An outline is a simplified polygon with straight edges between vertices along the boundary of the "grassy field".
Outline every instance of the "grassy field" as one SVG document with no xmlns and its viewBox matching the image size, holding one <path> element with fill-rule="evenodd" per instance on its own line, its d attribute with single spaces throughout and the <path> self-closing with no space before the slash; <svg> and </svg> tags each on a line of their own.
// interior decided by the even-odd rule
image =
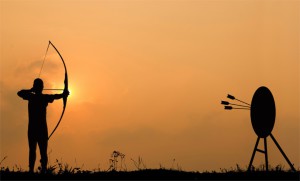
<svg viewBox="0 0 300 181">
<path fill-rule="evenodd" d="M 52 180 L 124 180 L 128 179 L 133 180 L 169 180 L 167 179 L 176 180 L 300 180 L 299 176 L 300 172 L 274 171 L 266 172 L 262 171 L 248 172 L 228 172 L 224 173 L 216 172 L 206 172 L 202 173 L 196 172 L 190 172 L 174 170 L 158 169 L 144 169 L 146 170 L 130 171 L 110 171 L 106 172 L 102 171 L 98 172 L 81 171 L 74 173 L 63 173 L 59 174 L 47 173 L 44 174 L 38 173 L 31 174 L 27 172 L 13 171 L 1 171 L 1 180 L 45 180 L 43 179 Z"/>
<path fill-rule="evenodd" d="M 129 171 L 123 161 L 125 155 L 117 151 L 114 151 L 110 160 L 110 167 L 106 170 L 94 169 L 93 171 L 85 170 L 81 167 L 73 167 L 56 159 L 55 165 L 48 165 L 48 169 L 46 173 L 40 173 L 39 167 L 35 173 L 30 173 L 18 166 L 17 165 L 12 168 L 1 166 L 1 164 L 6 157 L 0 162 L 0 180 L 296 180 L 300 181 L 300 172 L 299 167 L 296 172 L 284 169 L 284 167 L 280 165 L 273 167 L 269 166 L 269 171 L 265 172 L 265 166 L 261 165 L 258 167 L 252 167 L 251 171 L 247 171 L 247 168 L 242 168 L 237 164 L 235 168 L 225 169 L 221 169 L 218 171 L 208 171 L 202 172 L 184 171 L 178 164 L 176 168 L 169 168 L 169 169 L 161 166 L 157 169 L 148 169 L 143 162 L 141 157 L 136 161 L 131 158 L 137 170 Z"/>
<path fill-rule="evenodd" d="M 244 170 L 225 170 L 218 172 L 213 171 L 211 172 L 191 172 L 178 170 L 168 169 L 142 169 L 134 171 L 117 171 L 113 170 L 109 171 L 95 171 L 81 170 L 78 168 L 68 168 L 60 169 L 56 171 L 50 169 L 47 173 L 41 173 L 37 172 L 32 174 L 22 170 L 11 170 L 7 168 L 1 168 L 0 175 L 0 180 L 129 180 L 158 180 L 156 179 L 163 180 L 300 180 L 300 171 L 294 172 L 290 171 L 286 171 L 273 169 L 268 172 L 265 171 L 255 170 L 248 172 Z"/>
</svg>

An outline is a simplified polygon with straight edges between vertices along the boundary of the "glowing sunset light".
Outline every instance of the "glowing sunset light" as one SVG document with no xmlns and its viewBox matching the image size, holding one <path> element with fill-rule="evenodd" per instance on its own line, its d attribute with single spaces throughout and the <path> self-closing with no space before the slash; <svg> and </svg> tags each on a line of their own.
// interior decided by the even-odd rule
<svg viewBox="0 0 300 181">
<path fill-rule="evenodd" d="M 300 38 L 300 1 L 280 0 L 276 1 L 262 0 L 233 1 L 229 0 L 212 1 L 174 0 L 137 1 L 129 0 L 120 1 L 112 0 L 90 1 L 81 0 L 71 1 L 9 1 L 1 0 L 0 5 L 0 60 L 0 160 L 7 156 L 2 164 L 11 168 L 17 164 L 25 170 L 28 168 L 28 102 L 17 96 L 19 90 L 32 88 L 33 80 L 38 77 L 44 80 L 44 89 L 64 89 L 65 70 L 61 58 L 53 47 L 49 47 L 40 76 L 39 76 L 49 39 L 59 51 L 65 62 L 68 74 L 68 86 L 70 94 L 67 101 L 64 115 L 58 128 L 49 141 L 49 146 L 52 150 L 49 164 L 53 164 L 56 159 L 61 159 L 72 166 L 84 164 L 84 169 L 95 169 L 108 170 L 111 153 L 115 150 L 125 154 L 127 169 L 133 171 L 136 167 L 131 159 L 142 157 L 148 168 L 171 167 L 175 158 L 184 171 L 209 171 L 235 167 L 238 163 L 242 168 L 247 168 L 256 138 L 252 128 L 247 104 L 237 101 L 238 97 L 247 103 L 251 103 L 252 95 L 259 86 L 266 86 L 271 90 L 276 103 L 276 125 L 272 132 L 297 170 L 300 166 L 300 138 L 299 134 L 300 86 L 299 62 Z M 50 102 L 47 108 L 47 121 L 49 133 L 55 127 L 63 109 L 63 99 Z M 270 141 L 268 145 L 268 157 L 272 166 L 279 165 L 290 168 L 274 144 Z M 226 97 L 228 92 L 237 97 L 222 102 L 228 108 L 240 108 L 240 111 L 224 111 L 220 106 L 220 99 Z M 256 156 L 253 165 L 265 164 L 264 157 Z M 61 94 L 63 90 L 44 90 L 43 94 Z M 37 150 L 36 168 L 39 164 L 40 156 Z"/>
</svg>

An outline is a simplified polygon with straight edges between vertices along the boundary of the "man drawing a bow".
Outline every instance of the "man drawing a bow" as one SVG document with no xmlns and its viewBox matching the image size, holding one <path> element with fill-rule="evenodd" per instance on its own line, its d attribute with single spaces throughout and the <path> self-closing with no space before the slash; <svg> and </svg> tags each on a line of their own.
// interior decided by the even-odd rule
<svg viewBox="0 0 300 181">
<path fill-rule="evenodd" d="M 47 157 L 48 131 L 46 117 L 46 110 L 48 103 L 52 103 L 55 99 L 59 99 L 68 97 L 70 91 L 66 90 L 61 94 L 42 94 L 43 89 L 44 87 L 42 79 L 38 78 L 34 80 L 33 87 L 28 90 L 22 90 L 17 93 L 19 97 L 23 98 L 24 100 L 28 100 L 28 113 L 29 117 L 28 132 L 29 154 L 29 172 L 34 173 L 34 168 L 36 157 L 36 147 L 38 143 L 40 151 L 41 159 L 41 163 L 42 173 L 46 172 L 48 159 Z"/>
</svg>

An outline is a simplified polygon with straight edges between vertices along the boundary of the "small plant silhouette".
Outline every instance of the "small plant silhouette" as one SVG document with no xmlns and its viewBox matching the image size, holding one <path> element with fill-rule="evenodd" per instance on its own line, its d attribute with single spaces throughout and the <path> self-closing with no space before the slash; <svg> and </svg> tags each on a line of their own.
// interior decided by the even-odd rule
<svg viewBox="0 0 300 181">
<path fill-rule="evenodd" d="M 172 165 L 170 169 L 171 170 L 183 171 L 182 170 L 182 169 L 178 162 L 176 164 L 176 160 L 175 157 L 172 161 Z M 177 168 L 175 170 L 175 164 Z"/>
<path fill-rule="evenodd" d="M 139 156 L 137 161 L 133 160 L 131 157 L 131 159 L 133 162 L 135 166 L 138 170 L 145 169 L 146 169 L 146 165 L 144 164 L 143 159 Z"/>
<path fill-rule="evenodd" d="M 0 165 L 1 167 L 2 162 L 8 157 L 6 156 L 1 160 Z"/>
<path fill-rule="evenodd" d="M 118 151 L 113 151 L 111 155 L 111 158 L 109 159 L 110 165 L 109 169 L 106 171 L 117 171 L 118 167 L 118 162 L 119 162 L 118 158 L 120 158 L 120 167 L 119 171 L 126 171 L 127 169 L 125 162 L 125 154 L 122 153 Z"/>
</svg>

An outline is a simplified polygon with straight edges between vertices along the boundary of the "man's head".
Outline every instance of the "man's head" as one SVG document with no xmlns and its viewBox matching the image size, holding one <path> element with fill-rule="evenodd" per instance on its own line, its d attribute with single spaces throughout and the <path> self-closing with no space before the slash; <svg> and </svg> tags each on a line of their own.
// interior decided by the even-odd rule
<svg viewBox="0 0 300 181">
<path fill-rule="evenodd" d="M 33 86 L 33 91 L 36 93 L 41 93 L 44 87 L 42 79 L 38 78 L 37 77 L 34 81 Z"/>
</svg>

